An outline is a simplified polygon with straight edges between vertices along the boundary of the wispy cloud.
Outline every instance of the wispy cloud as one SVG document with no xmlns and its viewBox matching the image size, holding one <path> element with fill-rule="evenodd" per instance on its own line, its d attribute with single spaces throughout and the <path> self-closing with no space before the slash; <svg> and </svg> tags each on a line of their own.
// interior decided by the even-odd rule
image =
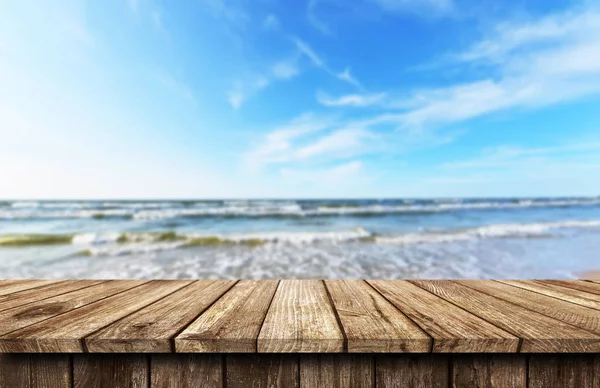
<svg viewBox="0 0 600 388">
<path fill-rule="evenodd" d="M 230 105 L 235 109 L 239 109 L 247 99 L 266 88 L 272 83 L 279 80 L 288 80 L 295 77 L 301 73 L 297 63 L 297 58 L 293 57 L 277 62 L 272 65 L 261 74 L 249 75 L 237 78 L 234 82 L 232 87 L 227 93 L 227 98 Z"/>
<path fill-rule="evenodd" d="M 295 44 L 299 51 L 309 59 L 312 63 L 315 66 L 322 69 L 331 75 L 338 79 L 351 84 L 361 89 L 362 87 L 358 81 L 351 75 L 349 67 L 341 72 L 336 72 L 332 70 L 326 64 L 324 59 L 315 52 L 307 43 L 302 40 L 295 38 L 294 40 Z"/>
<path fill-rule="evenodd" d="M 270 83 L 269 78 L 259 75 L 260 76 L 255 76 L 242 80 L 243 79 L 238 79 L 234 82 L 232 88 L 226 93 L 228 102 L 235 110 L 239 109 L 248 98 L 259 91 L 267 87 Z"/>
<path fill-rule="evenodd" d="M 313 64 L 318 67 L 330 71 L 325 64 L 324 60 L 318 55 L 314 51 L 308 44 L 301 40 L 296 38 L 294 41 L 297 47 L 301 53 L 308 57 Z"/>
<path fill-rule="evenodd" d="M 278 30 L 281 26 L 280 20 L 277 16 L 273 14 L 268 14 L 265 18 L 263 22 L 263 29 L 268 30 Z"/>
<path fill-rule="evenodd" d="M 299 69 L 296 60 L 288 60 L 286 61 L 282 61 L 278 62 L 272 66 L 271 71 L 272 75 L 276 78 L 281 79 L 287 79 L 292 78 L 299 74 Z"/>
<path fill-rule="evenodd" d="M 331 35 L 331 32 L 329 28 L 317 15 L 316 9 L 320 0 L 309 0 L 307 7 L 307 19 L 311 25 L 322 33 L 326 35 Z"/>
<path fill-rule="evenodd" d="M 362 107 L 373 105 L 381 102 L 386 97 L 386 93 L 370 94 L 354 94 L 346 95 L 334 98 L 321 91 L 317 91 L 317 99 L 319 103 L 325 106 L 332 107 L 343 107 L 347 106 Z"/>
<path fill-rule="evenodd" d="M 337 76 L 339 79 L 349 83 L 355 86 L 360 89 L 362 89 L 362 87 L 360 83 L 352 76 L 349 68 L 347 68 L 342 72 L 338 73 Z"/>
<path fill-rule="evenodd" d="M 505 24 L 494 29 L 492 34 L 456 56 L 456 61 L 463 64 L 482 63 L 490 67 L 500 76 L 447 87 L 417 91 L 407 103 L 414 108 L 404 113 L 400 118 L 402 123 L 409 126 L 421 126 L 441 124 L 464 120 L 497 111 L 512 108 L 534 108 L 575 99 L 586 95 L 600 93 L 600 14 L 591 8 L 575 13 L 570 12 L 554 15 L 545 19 L 511 24 L 510 28 Z"/>
<path fill-rule="evenodd" d="M 334 121 L 328 118 L 316 118 L 312 113 L 308 113 L 293 119 L 288 125 L 276 129 L 266 134 L 255 148 L 247 153 L 244 157 L 244 161 L 247 168 L 252 169 L 260 168 L 262 165 L 272 163 L 283 161 L 294 147 L 293 144 L 298 138 L 329 129 Z"/>
</svg>

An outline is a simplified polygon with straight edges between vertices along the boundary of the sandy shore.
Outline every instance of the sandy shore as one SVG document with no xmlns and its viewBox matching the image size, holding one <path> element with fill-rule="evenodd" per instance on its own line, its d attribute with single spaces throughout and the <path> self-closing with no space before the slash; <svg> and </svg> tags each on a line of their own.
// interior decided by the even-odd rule
<svg viewBox="0 0 600 388">
<path fill-rule="evenodd" d="M 588 271 L 581 273 L 577 274 L 581 279 L 594 280 L 600 280 L 600 270 L 590 270 L 592 271 Z"/>
</svg>

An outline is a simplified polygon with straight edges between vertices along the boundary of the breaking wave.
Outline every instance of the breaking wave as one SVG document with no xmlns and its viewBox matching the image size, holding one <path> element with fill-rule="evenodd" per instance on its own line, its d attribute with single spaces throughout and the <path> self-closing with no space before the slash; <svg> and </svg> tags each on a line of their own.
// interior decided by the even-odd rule
<svg viewBox="0 0 600 388">
<path fill-rule="evenodd" d="M 145 221 L 181 218 L 226 217 L 252 218 L 269 217 L 282 218 L 351 216 L 356 217 L 366 217 L 393 214 L 402 214 L 411 215 L 472 210 L 516 209 L 596 206 L 600 205 L 600 198 L 581 198 L 579 199 L 561 199 L 547 200 L 533 199 L 489 200 L 392 200 L 388 203 L 377 201 L 368 201 L 364 204 L 360 201 L 336 202 L 328 203 L 324 201 L 253 201 L 249 200 L 221 201 L 133 202 L 14 202 L 9 206 L 0 207 L 0 219 L 8 220 L 33 219 L 97 219 L 122 218 Z"/>
<path fill-rule="evenodd" d="M 270 244 L 290 244 L 297 245 L 322 243 L 341 244 L 354 242 L 361 243 L 404 245 L 436 243 L 446 243 L 467 240 L 494 238 L 545 238 L 557 236 L 556 231 L 561 229 L 578 228 L 600 228 L 600 220 L 592 221 L 567 221 L 543 223 L 517 224 L 497 224 L 465 229 L 431 230 L 415 233 L 380 235 L 361 228 L 338 231 L 306 232 L 278 232 L 222 234 L 180 233 L 174 231 L 154 232 L 132 232 L 61 234 L 29 234 L 0 236 L 0 247 L 21 247 L 41 245 L 71 244 L 80 248 L 80 254 L 95 256 L 113 256 L 138 254 L 194 247 L 241 246 L 250 248 Z"/>
</svg>

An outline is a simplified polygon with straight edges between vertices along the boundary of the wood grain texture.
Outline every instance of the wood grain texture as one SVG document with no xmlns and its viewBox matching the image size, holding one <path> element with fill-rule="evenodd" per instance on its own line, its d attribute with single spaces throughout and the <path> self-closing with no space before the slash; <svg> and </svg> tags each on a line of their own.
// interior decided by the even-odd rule
<svg viewBox="0 0 600 388">
<path fill-rule="evenodd" d="M 595 294 L 553 284 L 535 280 L 499 280 L 500 282 L 512 285 L 559 299 L 587 307 L 598 309 L 600 309 L 600 295 Z"/>
<path fill-rule="evenodd" d="M 503 354 L 505 355 L 491 354 L 479 354 L 475 355 L 454 355 L 452 358 L 452 368 L 451 383 L 453 388 L 527 388 L 527 360 L 525 355 Z"/>
<path fill-rule="evenodd" d="M 204 354 L 158 354 L 151 356 L 151 381 L 150 388 L 219 388 L 223 387 L 222 355 Z"/>
<path fill-rule="evenodd" d="M 543 280 L 543 283 L 556 285 L 560 286 L 574 289 L 594 294 L 600 295 L 600 284 L 588 281 L 580 280 L 572 280 L 568 281 L 562 280 Z"/>
<path fill-rule="evenodd" d="M 144 355 L 130 354 L 115 354 L 107 355 L 95 354 L 73 355 L 73 378 L 74 388 L 147 388 L 149 384 L 148 377 L 148 356 Z"/>
<path fill-rule="evenodd" d="M 428 333 L 434 339 L 433 352 L 484 352 L 488 353 L 505 352 L 517 352 L 519 339 L 515 336 L 462 309 L 435 295 L 406 281 L 367 281 L 401 311 Z"/>
<path fill-rule="evenodd" d="M 209 306 L 226 292 L 234 285 L 236 281 L 218 281 L 206 280 L 204 281 L 197 281 L 163 298 L 157 302 L 126 317 L 87 337 L 85 340 L 88 352 L 146 352 L 159 353 L 170 352 L 175 349 L 171 339 L 197 317 Z"/>
<path fill-rule="evenodd" d="M 239 282 L 215 303 L 194 321 L 179 335 L 175 339 L 176 352 L 222 352 L 226 353 L 239 352 L 244 353 L 257 351 L 257 338 L 271 302 L 277 287 L 278 281 L 256 281 L 244 280 Z"/>
<path fill-rule="evenodd" d="M 557 320 L 475 290 L 452 281 L 429 281 L 411 280 L 410 282 L 435 294 L 482 318 L 495 325 L 517 336 L 522 339 L 521 352 L 552 352 L 563 353 L 586 352 L 600 352 L 600 336 Z"/>
<path fill-rule="evenodd" d="M 167 281 L 157 280 L 146 283 L 134 288 L 57 316 L 23 328 L 0 337 L 0 349 L 5 352 L 83 352 L 83 338 L 115 321 L 128 315 L 191 283 L 190 281 Z"/>
<path fill-rule="evenodd" d="M 71 367 L 68 355 L 23 354 L 0 354 L 0 387 L 39 388 L 70 388 L 71 374 Z"/>
<path fill-rule="evenodd" d="M 596 388 L 600 387 L 600 355 L 577 355 L 531 355 L 529 359 L 529 388 Z"/>
<path fill-rule="evenodd" d="M 449 359 L 447 355 L 435 354 L 428 354 L 426 355 L 379 355 L 375 357 L 376 375 L 376 386 L 379 388 L 447 388 L 449 383 Z"/>
<path fill-rule="evenodd" d="M 300 356 L 300 388 L 319 388 L 323 387 L 340 388 L 369 388 L 373 387 L 374 381 L 374 360 L 372 355 L 356 354 L 351 355 L 347 354 L 326 355 L 320 354 Z"/>
<path fill-rule="evenodd" d="M 499 298 L 556 319 L 593 332 L 600 335 L 600 313 L 596 310 L 578 305 L 562 300 L 510 285 L 493 281 L 470 280 L 466 281 L 457 281 L 458 283 L 493 296 Z"/>
<path fill-rule="evenodd" d="M 400 312 L 395 307 L 364 281 L 328 280 L 324 282 L 330 294 L 347 339 L 347 346 L 348 352 L 429 352 L 432 342 L 432 338 Z"/>
<path fill-rule="evenodd" d="M 32 302 L 36 302 L 62 294 L 92 286 L 106 281 L 98 280 L 69 280 L 67 281 L 61 281 L 52 283 L 35 288 L 29 289 L 6 295 L 0 296 L 0 311 L 6 310 L 15 307 L 21 306 Z"/>
<path fill-rule="evenodd" d="M 141 285 L 148 281 L 109 281 L 100 284 L 71 292 L 44 299 L 40 301 L 30 303 L 0 312 L 0 334 L 5 334 L 59 315 L 65 313 L 75 311 L 80 308 L 89 304 Z M 1 338 L 0 340 L 0 350 L 1 348 Z"/>
<path fill-rule="evenodd" d="M 257 388 L 275 388 L 279 387 L 284 388 L 293 388 L 299 386 L 298 356 L 289 354 L 278 355 L 270 354 L 262 354 L 258 355 L 226 355 L 226 388 L 244 388 L 248 387 Z"/>
<path fill-rule="evenodd" d="M 342 352 L 344 347 L 344 339 L 328 297 L 324 284 L 319 280 L 282 280 L 278 287 L 258 337 L 258 352 Z"/>
<path fill-rule="evenodd" d="M 35 288 L 46 285 L 59 282 L 56 280 L 2 280 L 0 283 L 0 296 L 15 293 L 24 290 Z"/>
</svg>

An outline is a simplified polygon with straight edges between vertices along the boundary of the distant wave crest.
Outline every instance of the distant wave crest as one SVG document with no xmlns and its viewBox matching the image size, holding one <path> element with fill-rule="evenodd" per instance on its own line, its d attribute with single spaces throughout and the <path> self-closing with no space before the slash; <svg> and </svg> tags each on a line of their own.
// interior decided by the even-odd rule
<svg viewBox="0 0 600 388">
<path fill-rule="evenodd" d="M 185 201 L 163 202 L 14 202 L 9 206 L 0 206 L 0 219 L 9 220 L 44 219 L 100 219 L 121 218 L 146 221 L 180 218 L 231 217 L 248 218 L 272 217 L 277 218 L 324 217 L 346 216 L 359 217 L 368 217 L 386 215 L 414 215 L 473 210 L 568 207 L 600 206 L 600 198 L 581 198 L 577 199 L 531 200 L 527 199 L 499 200 L 395 200 L 390 203 L 371 201 L 364 203 L 360 201 L 336 202 L 329 203 L 321 201 Z"/>
</svg>

